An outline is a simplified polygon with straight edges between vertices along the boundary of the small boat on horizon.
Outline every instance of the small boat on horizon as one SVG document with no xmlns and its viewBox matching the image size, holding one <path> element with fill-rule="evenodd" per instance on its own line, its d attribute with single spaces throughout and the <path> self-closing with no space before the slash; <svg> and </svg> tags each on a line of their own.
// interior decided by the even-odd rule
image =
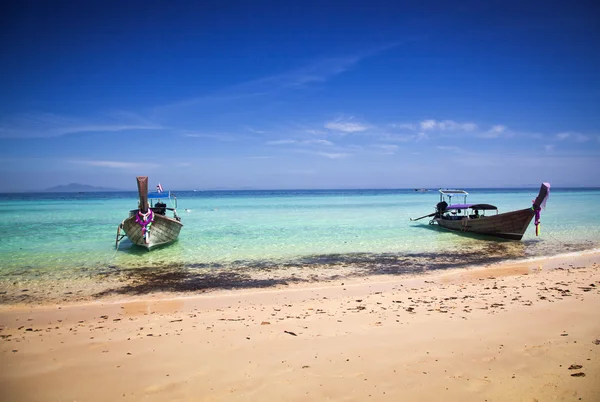
<svg viewBox="0 0 600 402">
<path fill-rule="evenodd" d="M 421 189 L 414 189 L 415 192 L 419 192 L 422 193 L 429 192 L 429 190 L 424 188 L 419 188 Z"/>
<path fill-rule="evenodd" d="M 133 244 L 143 247 L 149 250 L 153 248 L 171 243 L 177 240 L 182 226 L 181 219 L 177 214 L 177 198 L 168 191 L 164 191 L 161 184 L 159 183 L 155 192 L 148 193 L 148 176 L 137 176 L 137 182 L 139 197 L 138 208 L 130 211 L 129 217 L 123 220 L 117 229 L 116 248 L 125 235 L 130 239 Z M 167 211 L 172 211 L 172 217 L 167 216 Z M 171 205 L 170 207 L 163 201 L 168 201 Z M 125 234 L 120 234 L 122 230 Z"/>
<path fill-rule="evenodd" d="M 497 207 L 493 205 L 480 203 L 476 204 L 468 204 L 466 200 L 468 194 L 465 190 L 451 189 L 440 189 L 440 200 L 435 207 L 435 212 L 415 219 L 410 220 L 414 221 L 428 217 L 433 217 L 428 224 L 436 224 L 449 230 L 472 233 L 514 240 L 521 240 L 531 221 L 535 216 L 536 236 L 539 236 L 540 224 L 540 212 L 545 207 L 550 191 L 550 183 L 542 183 L 538 195 L 534 201 L 532 207 L 500 214 Z M 452 197 L 462 197 L 461 203 L 452 203 Z M 489 211 L 495 211 L 495 214 L 485 215 Z"/>
</svg>

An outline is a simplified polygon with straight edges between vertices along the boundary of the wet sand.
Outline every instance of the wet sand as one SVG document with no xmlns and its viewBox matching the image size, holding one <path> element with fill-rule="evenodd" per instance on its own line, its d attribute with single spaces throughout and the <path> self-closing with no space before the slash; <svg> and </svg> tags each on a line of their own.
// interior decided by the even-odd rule
<svg viewBox="0 0 600 402">
<path fill-rule="evenodd" d="M 283 288 L 222 290 L 200 295 L 162 293 L 140 296 L 117 296 L 96 302 L 38 306 L 0 306 L 1 399 L 13 401 L 202 400 L 309 401 L 313 400 L 506 401 L 600 401 L 600 254 L 581 255 L 406 276 L 381 275 L 293 284 Z"/>
</svg>

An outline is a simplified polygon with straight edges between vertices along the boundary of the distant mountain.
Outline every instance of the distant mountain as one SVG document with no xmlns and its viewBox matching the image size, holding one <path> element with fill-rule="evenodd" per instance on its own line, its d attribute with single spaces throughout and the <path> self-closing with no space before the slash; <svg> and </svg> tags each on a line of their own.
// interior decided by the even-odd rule
<svg viewBox="0 0 600 402">
<path fill-rule="evenodd" d="M 56 186 L 43 190 L 45 192 L 93 192 L 114 191 L 120 191 L 122 190 L 112 188 L 96 187 L 88 185 L 75 183 L 71 183 L 67 185 L 60 185 Z"/>
</svg>

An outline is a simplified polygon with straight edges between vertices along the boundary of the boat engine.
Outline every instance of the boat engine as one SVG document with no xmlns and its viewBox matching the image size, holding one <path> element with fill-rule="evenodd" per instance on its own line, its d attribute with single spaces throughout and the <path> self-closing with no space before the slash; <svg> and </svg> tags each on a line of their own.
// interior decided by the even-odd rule
<svg viewBox="0 0 600 402">
<path fill-rule="evenodd" d="M 448 203 L 444 201 L 440 201 L 436 206 L 436 217 L 440 218 L 445 211 L 448 206 Z"/>
<path fill-rule="evenodd" d="M 166 213 L 166 209 L 167 205 L 166 204 L 161 202 L 157 202 L 154 207 L 153 209 L 155 213 L 162 215 L 165 215 Z"/>
</svg>

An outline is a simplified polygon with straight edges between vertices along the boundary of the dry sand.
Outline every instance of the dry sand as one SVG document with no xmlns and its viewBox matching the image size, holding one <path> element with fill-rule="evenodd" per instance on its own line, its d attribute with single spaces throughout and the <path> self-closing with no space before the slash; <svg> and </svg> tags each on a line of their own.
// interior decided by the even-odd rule
<svg viewBox="0 0 600 402">
<path fill-rule="evenodd" d="M 130 400 L 161 401 L 189 400 L 194 401 L 301 401 L 324 400 L 347 401 L 383 400 L 396 401 L 600 401 L 600 254 L 590 254 L 435 273 L 409 278 L 372 277 L 267 290 L 222 291 L 194 296 L 155 295 L 144 298 L 61 306 L 5 307 L 0 310 L 1 346 L 0 398 L 6 401 L 102 401 Z"/>
</svg>

